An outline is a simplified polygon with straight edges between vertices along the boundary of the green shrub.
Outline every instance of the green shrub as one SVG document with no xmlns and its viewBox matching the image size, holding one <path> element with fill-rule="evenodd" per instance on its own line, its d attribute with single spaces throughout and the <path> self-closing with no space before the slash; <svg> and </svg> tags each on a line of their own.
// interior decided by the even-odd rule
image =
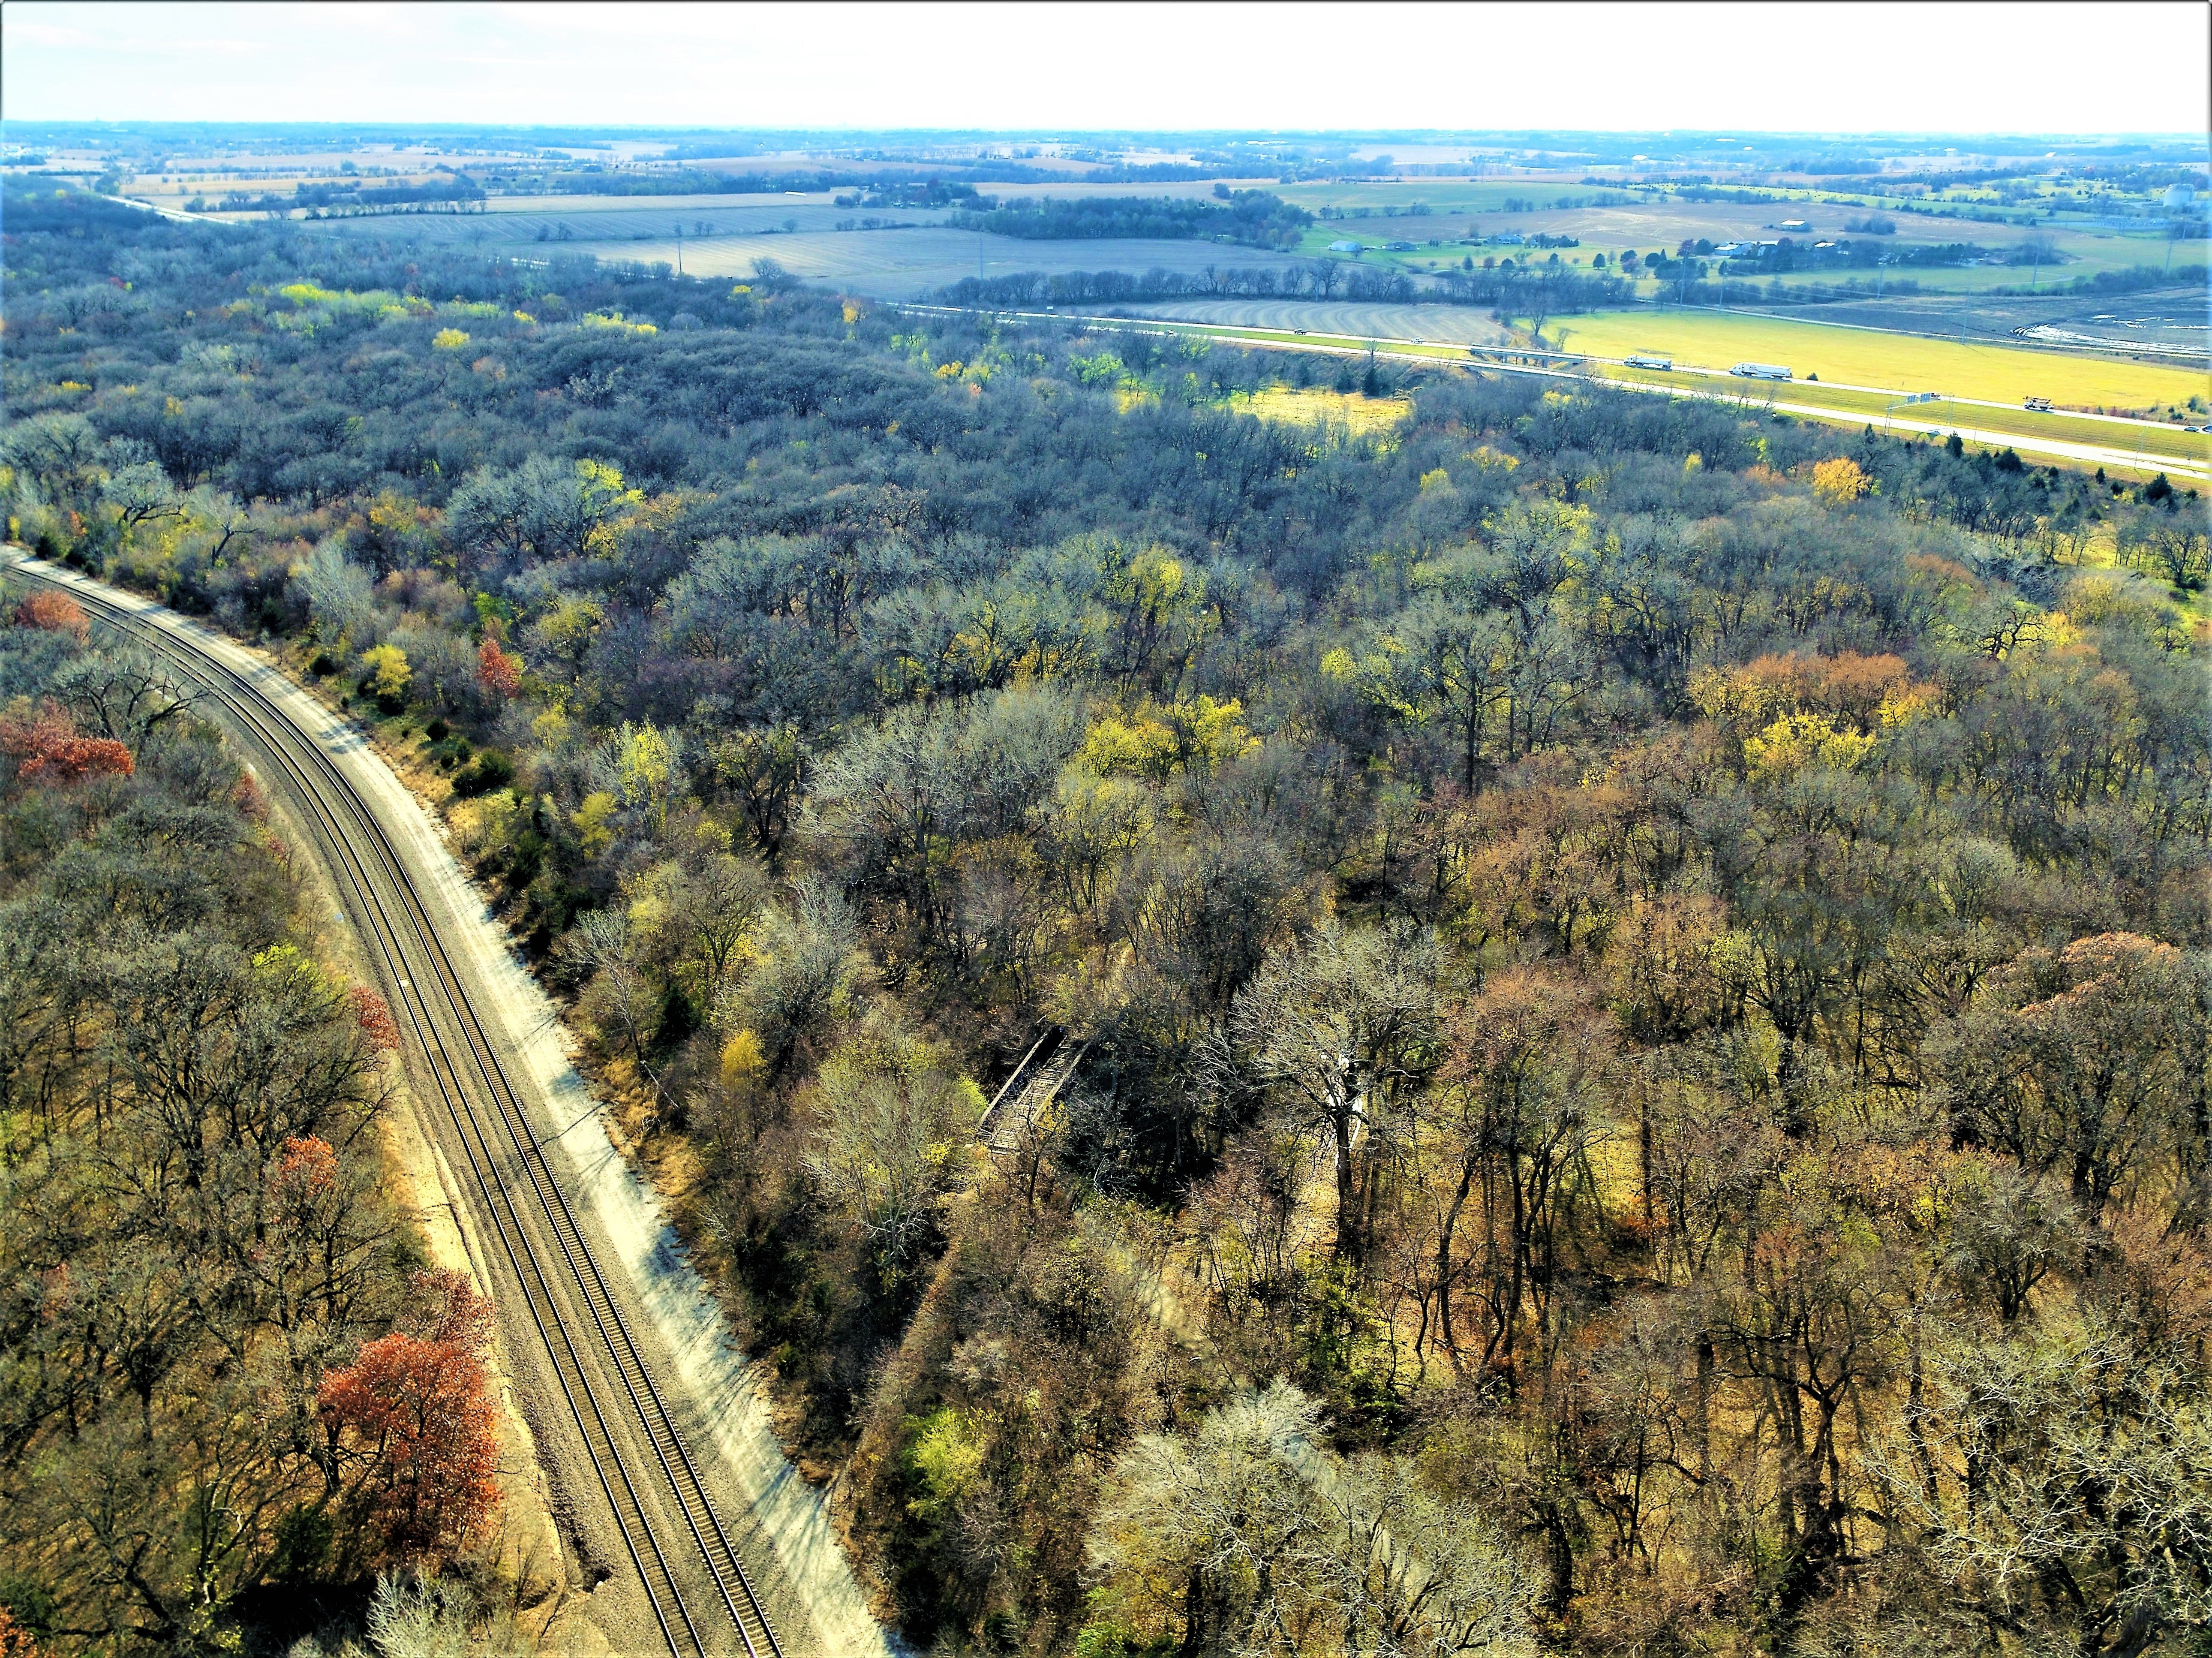
<svg viewBox="0 0 2212 1658">
<path fill-rule="evenodd" d="M 495 750 L 485 750 L 455 775 L 454 786 L 457 793 L 465 797 L 481 795 L 505 786 L 513 780 L 516 772 L 511 760 Z"/>
</svg>

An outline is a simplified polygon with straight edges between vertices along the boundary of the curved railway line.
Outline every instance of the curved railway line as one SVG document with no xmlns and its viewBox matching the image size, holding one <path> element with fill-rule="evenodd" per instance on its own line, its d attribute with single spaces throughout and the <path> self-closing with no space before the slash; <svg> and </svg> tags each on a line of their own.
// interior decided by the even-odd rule
<svg viewBox="0 0 2212 1658">
<path fill-rule="evenodd" d="M 330 868 L 350 897 L 349 908 L 451 1120 L 488 1218 L 536 1328 L 657 1624 L 674 1658 L 710 1658 L 732 1650 L 723 1631 L 733 1628 L 747 1658 L 783 1658 L 783 1649 L 574 1212 L 507 1073 L 385 824 L 331 757 L 252 678 L 184 642 L 88 583 L 19 556 L 11 567 L 26 578 L 67 592 L 101 622 L 157 653 L 212 694 L 239 731 L 281 775 L 324 843 Z M 689 1536 L 665 1543 L 647 1506 L 654 1468 Z M 625 1406 L 653 1448 L 654 1465 L 639 1471 L 618 1442 L 617 1425 Z M 702 1565 L 708 1592 L 687 1601 L 678 1574 L 698 1580 Z M 533 1198 L 545 1236 L 534 1242 L 527 1217 Z"/>
</svg>

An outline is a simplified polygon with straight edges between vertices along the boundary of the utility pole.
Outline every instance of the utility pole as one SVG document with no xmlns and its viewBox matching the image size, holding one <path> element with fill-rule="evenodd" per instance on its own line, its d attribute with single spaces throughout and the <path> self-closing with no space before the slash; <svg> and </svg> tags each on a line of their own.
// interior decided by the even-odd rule
<svg viewBox="0 0 2212 1658">
<path fill-rule="evenodd" d="M 677 274 L 680 276 L 684 276 L 683 253 L 683 228 L 680 222 L 675 226 L 675 233 L 677 246 Z"/>
</svg>

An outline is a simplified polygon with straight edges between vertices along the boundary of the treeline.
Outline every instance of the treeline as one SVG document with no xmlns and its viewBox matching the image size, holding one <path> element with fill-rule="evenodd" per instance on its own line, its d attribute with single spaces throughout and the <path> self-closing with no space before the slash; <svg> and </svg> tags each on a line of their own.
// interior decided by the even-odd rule
<svg viewBox="0 0 2212 1658">
<path fill-rule="evenodd" d="M 495 1455 L 482 1305 L 460 1280 L 425 1270 L 419 1242 L 383 1194 L 377 1135 L 398 1033 L 381 999 L 330 968 L 311 890 L 258 792 L 182 682 L 131 648 L 97 643 L 73 601 L 15 590 L 0 634 L 0 1644 L 8 1650 L 235 1651 L 242 1638 L 285 1639 L 342 1612 L 385 1567 L 446 1562 L 489 1520 Z"/>
<path fill-rule="evenodd" d="M 1789 158 L 1782 161 L 1778 168 L 1779 172 L 1822 177 L 1880 174 L 1884 169 L 1884 158 L 1843 155 Z"/>
<path fill-rule="evenodd" d="M 1755 246 L 1723 262 L 1721 269 L 1728 276 L 1767 275 L 1800 270 L 1844 267 L 1872 270 L 1878 263 L 1909 268 L 1948 268 L 1979 263 L 1990 251 L 1972 243 L 1885 245 L 1878 242 L 1846 240 L 1826 248 L 1802 240 Z M 2045 248 L 2039 262 L 2032 248 L 2008 249 L 2005 262 L 2013 264 L 2061 263 L 2055 249 Z"/>
<path fill-rule="evenodd" d="M 1173 197 L 1040 197 L 992 202 L 982 210 L 955 213 L 945 222 L 952 227 L 1029 240 L 1145 238 L 1158 240 L 1218 240 L 1261 247 L 1293 248 L 1313 215 L 1266 191 L 1220 190 L 1218 201 Z"/>
<path fill-rule="evenodd" d="M 2118 294 L 2142 291 L 2171 286 L 2177 281 L 2168 270 L 2148 265 L 2137 265 L 2118 270 L 2109 270 L 2080 275 L 2065 283 L 2036 288 L 2030 291 L 2039 294 L 2062 293 L 2081 295 Z M 1987 290 L 1995 295 L 2016 295 L 2021 291 L 2015 287 L 1999 287 Z"/>
<path fill-rule="evenodd" d="M 1667 302 L 1694 306 L 1789 306 L 1864 301 L 1879 294 L 1903 296 L 1926 293 L 1916 279 L 1886 277 L 1877 282 L 1858 276 L 1838 282 L 1801 281 L 1786 282 L 1771 276 L 1763 283 L 1735 275 L 1740 269 L 1765 272 L 1765 265 L 1742 267 L 1732 262 L 1724 267 L 1731 275 L 1717 278 L 1700 278 L 1692 274 L 1697 265 L 1672 260 L 1665 269 L 1671 273 L 1663 294 Z M 2176 279 L 2154 265 L 2081 274 L 2068 279 L 2049 280 L 2027 289 L 2013 282 L 1981 290 L 1997 296 L 2033 294 L 2041 296 L 2116 295 L 2171 287 Z"/>
<path fill-rule="evenodd" d="M 1156 268 L 1140 274 L 1120 271 L 1022 272 L 981 278 L 968 277 L 934 290 L 927 297 L 938 302 L 958 306 L 1013 306 L 1063 304 L 1109 304 L 1188 296 L 1237 295 L 1350 299 L 1407 302 L 1422 296 L 1413 281 L 1402 272 L 1337 261 L 1324 261 L 1299 266 L 1209 266 L 1194 273 Z"/>
<path fill-rule="evenodd" d="M 1182 297 L 1232 296 L 1331 299 L 1398 303 L 1421 301 L 1489 306 L 1515 314 L 1565 314 L 1629 302 L 1632 286 L 1619 277 L 1582 275 L 1560 266 L 1503 264 L 1494 270 L 1446 270 L 1418 282 L 1402 270 L 1334 259 L 1291 265 L 1210 265 L 1195 271 L 1019 272 L 989 277 L 969 277 L 933 290 L 927 298 L 949 305 L 1006 307 L 1060 304 L 1114 304 Z"/>
<path fill-rule="evenodd" d="M 913 209 L 936 209 L 974 201 L 978 194 L 973 184 L 933 179 L 878 180 L 864 188 L 836 197 L 836 204 L 841 207 L 864 206 Z"/>
<path fill-rule="evenodd" d="M 745 194 L 781 194 L 794 191 L 811 192 L 875 183 L 873 175 L 845 170 L 807 169 L 774 173 L 737 173 L 692 167 L 616 172 L 586 167 L 574 170 L 558 169 L 530 178 L 506 177 L 496 179 L 504 193 L 550 193 L 618 196 Z"/>
<path fill-rule="evenodd" d="M 1445 270 L 1433 278 L 1443 296 L 1455 303 L 1489 305 L 1516 315 L 1540 310 L 1548 314 L 1563 314 L 1613 307 L 1632 301 L 1633 285 L 1617 276 L 1582 274 L 1558 264 L 1520 264 L 1505 259 L 1496 269 Z"/>
<path fill-rule="evenodd" d="M 485 194 L 480 185 L 463 173 L 418 184 L 367 185 L 356 181 L 300 182 L 289 196 L 270 191 L 257 195 L 237 190 L 216 198 L 196 197 L 185 204 L 188 211 L 262 211 L 281 213 L 303 209 L 312 216 L 338 216 L 402 210 L 453 211 L 468 203 L 482 204 Z"/>
<path fill-rule="evenodd" d="M 1377 364 L 1370 399 L 1302 396 L 1337 363 L 975 314 L 914 318 L 774 278 L 714 285 L 502 264 L 392 240 L 332 249 L 270 225 L 234 234 L 10 198 L 7 489 L 20 535 L 276 646 L 449 793 L 450 830 L 572 1011 L 595 1082 L 672 1181 L 665 1195 L 750 1350 L 768 1357 L 799 1454 L 847 1478 L 855 1557 L 914 1641 L 960 1652 L 1575 1651 L 2186 1653 L 2212 1576 L 2205 1249 L 2212 760 L 2197 632 L 2174 593 L 2205 579 L 2197 497 L 1602 387 Z M 1008 1156 L 975 1145 L 983 1102 L 1055 1026 L 1076 1068 Z"/>
<path fill-rule="evenodd" d="M 1065 168 L 1000 161 L 932 167 L 925 178 L 885 169 L 822 167 L 775 172 L 735 172 L 696 166 L 616 172 L 588 166 L 528 173 L 487 171 L 485 175 L 507 193 L 566 193 L 615 195 L 745 194 L 841 190 L 884 193 L 887 205 L 921 205 L 897 196 L 935 185 L 941 197 L 974 196 L 976 186 L 992 184 L 1164 184 L 1240 175 L 1242 169 L 1222 165 L 1158 164 L 1091 168 L 1077 173 Z"/>
</svg>

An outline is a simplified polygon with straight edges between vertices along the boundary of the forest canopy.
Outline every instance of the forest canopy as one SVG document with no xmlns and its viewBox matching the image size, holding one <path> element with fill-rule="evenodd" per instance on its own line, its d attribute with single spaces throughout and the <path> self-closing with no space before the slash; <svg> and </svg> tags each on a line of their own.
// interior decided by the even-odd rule
<svg viewBox="0 0 2212 1658">
<path fill-rule="evenodd" d="M 748 1348 L 768 1360 L 802 1465 L 842 1479 L 857 1564 L 910 1639 L 978 1653 L 2194 1651 L 2212 1605 L 2207 915 L 2212 786 L 2201 616 L 2206 520 L 2195 495 L 1601 387 L 880 307 L 760 271 L 709 283 L 383 240 L 181 225 L 52 192 L 8 198 L 5 491 L 14 537 L 271 646 L 417 776 L 578 1027 L 596 1085 L 673 1182 L 664 1193 Z M 63 918 L 103 833 L 12 762 L 10 900 Z M 69 628 L 23 623 L 4 692 L 75 708 Z M 977 1133 L 983 1105 L 1033 1049 L 1066 1081 L 996 1152 Z M 70 1542 L 0 1588 L 19 1620 L 88 1570 Z M 68 786 L 125 811 L 157 769 L 140 746 L 134 774 Z M 118 1442 L 143 1428 L 122 1367 L 101 1373 Z M 15 1400 L 90 1364 L 70 1352 L 3 1382 Z M 9 1119 L 11 1157 L 52 1157 L 27 1104 Z M 17 1276 L 11 1330 L 40 1330 L 35 1276 Z"/>
</svg>

